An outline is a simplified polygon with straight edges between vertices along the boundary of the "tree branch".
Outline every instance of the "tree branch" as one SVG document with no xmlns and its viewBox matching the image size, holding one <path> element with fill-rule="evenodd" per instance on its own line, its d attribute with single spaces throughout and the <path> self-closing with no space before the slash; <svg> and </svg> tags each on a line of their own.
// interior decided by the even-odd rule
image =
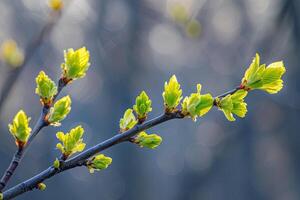
<svg viewBox="0 0 300 200">
<path fill-rule="evenodd" d="M 165 113 L 153 119 L 147 121 L 142 124 L 138 124 L 133 128 L 120 134 L 118 134 L 90 148 L 82 152 L 76 156 L 67 160 L 67 161 L 63 162 L 59 169 L 57 169 L 52 166 L 42 172 L 31 178 L 9 189 L 3 193 L 3 200 L 11 199 L 24 193 L 32 190 L 36 188 L 38 184 L 60 173 L 65 171 L 76 167 L 83 166 L 90 157 L 102 151 L 122 142 L 127 141 L 132 137 L 143 131 L 165 122 L 174 119 L 181 119 L 185 117 L 180 110 L 173 113 Z M 214 98 L 221 98 L 226 96 L 229 94 L 233 94 L 241 88 L 236 86 L 236 88 Z"/>
</svg>

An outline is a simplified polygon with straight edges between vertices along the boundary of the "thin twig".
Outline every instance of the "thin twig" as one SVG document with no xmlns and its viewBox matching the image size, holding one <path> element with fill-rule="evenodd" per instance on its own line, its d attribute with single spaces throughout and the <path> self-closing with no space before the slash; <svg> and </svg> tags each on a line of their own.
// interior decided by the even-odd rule
<svg viewBox="0 0 300 200">
<path fill-rule="evenodd" d="M 225 97 L 225 96 L 234 94 L 236 92 L 241 89 L 244 89 L 240 86 L 237 87 L 229 91 L 215 97 L 214 99 L 221 98 Z"/>
<path fill-rule="evenodd" d="M 76 156 L 65 161 L 61 167 L 57 169 L 52 166 L 42 172 L 31 178 L 9 189 L 3 193 L 4 200 L 11 199 L 24 193 L 35 189 L 37 185 L 45 180 L 50 178 L 60 173 L 65 171 L 76 167 L 83 166 L 88 159 L 94 155 L 117 144 L 127 141 L 132 137 L 143 131 L 165 122 L 174 119 L 181 119 L 185 117 L 181 112 L 182 111 L 178 111 L 173 113 L 163 114 L 153 119 L 147 121 L 142 124 L 138 124 L 133 128 L 125 132 L 116 135 L 88 149 L 82 152 Z M 233 94 L 241 88 L 239 87 L 236 88 L 218 96 L 215 98 L 221 98 L 226 96 L 229 94 Z"/>
<path fill-rule="evenodd" d="M 47 126 L 49 126 L 48 125 L 45 120 L 46 115 L 49 113 L 50 106 L 43 106 L 40 117 L 39 118 L 35 125 L 31 134 L 25 146 L 19 146 L 17 150 L 14 155 L 10 164 L 3 175 L 0 181 L 0 192 L 4 189 L 10 179 L 24 156 L 26 151 L 30 145 L 31 143 L 41 130 L 43 128 Z M 58 90 L 57 94 L 53 97 L 53 103 L 57 97 L 65 86 L 66 86 L 66 84 L 61 78 L 58 83 Z"/>
<path fill-rule="evenodd" d="M 231 95 L 238 91 L 238 90 L 243 89 L 242 86 L 239 86 L 235 88 L 222 94 L 215 97 L 214 98 L 214 103 L 213 103 L 215 107 L 217 104 L 217 99 L 223 98 L 228 95 Z"/>
</svg>

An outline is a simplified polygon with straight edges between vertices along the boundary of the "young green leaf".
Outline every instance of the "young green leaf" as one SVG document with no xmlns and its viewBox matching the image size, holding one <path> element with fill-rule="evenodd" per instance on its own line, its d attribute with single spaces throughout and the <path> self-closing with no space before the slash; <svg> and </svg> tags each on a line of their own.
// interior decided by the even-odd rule
<svg viewBox="0 0 300 200">
<path fill-rule="evenodd" d="M 62 132 L 58 132 L 56 135 L 57 139 L 61 142 L 56 145 L 57 149 L 59 149 L 63 155 L 65 159 L 77 152 L 79 152 L 83 151 L 85 147 L 85 143 L 83 143 L 83 141 L 82 137 L 84 133 L 84 129 L 80 126 L 78 126 L 70 130 L 70 132 L 65 134 Z"/>
<path fill-rule="evenodd" d="M 88 70 L 90 65 L 89 60 L 90 55 L 88 50 L 84 47 L 81 48 L 76 50 L 75 51 L 71 48 L 66 51 L 64 51 L 64 57 L 65 63 L 62 63 L 61 67 L 63 71 L 63 79 L 64 79 L 68 82 L 75 79 L 82 78 L 86 75 L 86 71 Z"/>
<path fill-rule="evenodd" d="M 94 173 L 94 171 L 98 171 L 108 168 L 108 167 L 112 162 L 112 158 L 106 156 L 102 154 L 98 154 L 100 155 L 97 155 L 93 157 L 89 160 L 88 160 L 86 165 L 90 172 L 90 173 Z"/>
<path fill-rule="evenodd" d="M 13 124 L 8 124 L 10 133 L 13 135 L 16 141 L 16 144 L 20 147 L 25 146 L 29 138 L 31 132 L 31 128 L 29 126 L 30 117 L 29 119 L 26 114 L 23 110 L 20 110 L 15 116 L 12 123 Z"/>
<path fill-rule="evenodd" d="M 120 119 L 120 125 L 119 123 L 120 129 L 120 131 L 123 132 L 128 130 L 134 127 L 137 123 L 138 122 L 135 117 L 133 113 L 133 110 L 131 109 L 127 109 L 124 114 L 123 118 Z"/>
<path fill-rule="evenodd" d="M 136 113 L 138 117 L 138 119 L 142 121 L 146 119 L 148 113 L 152 111 L 151 103 L 152 105 L 152 103 L 145 91 L 142 91 L 140 95 L 136 97 L 136 103 L 133 107 L 133 108 Z"/>
<path fill-rule="evenodd" d="M 57 88 L 55 83 L 46 75 L 44 71 L 43 72 L 42 70 L 36 78 L 36 85 L 37 83 L 36 91 L 35 91 L 40 97 L 43 104 L 49 105 L 52 101 L 53 97 L 57 94 Z"/>
<path fill-rule="evenodd" d="M 149 148 L 154 149 L 160 145 L 162 141 L 162 139 L 159 135 L 155 134 L 147 134 L 147 133 L 143 131 L 138 134 L 134 140 L 134 144 L 135 143 L 142 147 L 146 147 Z"/>
<path fill-rule="evenodd" d="M 268 92 L 268 93 L 272 94 L 276 93 L 282 89 L 283 85 L 283 81 L 281 78 L 286 71 L 284 64 L 281 60 L 280 62 L 275 62 L 268 65 L 264 72 L 262 76 L 263 84 L 264 85 L 260 88 L 263 90 Z"/>
<path fill-rule="evenodd" d="M 281 90 L 283 86 L 283 82 L 282 77 L 286 70 L 283 62 L 281 61 L 272 63 L 266 67 L 266 65 L 264 64 L 260 65 L 260 58 L 259 54 L 256 54 L 256 55 L 248 69 L 246 71 L 241 84 L 241 88 L 248 90 L 258 89 L 263 90 L 271 94 L 277 93 Z"/>
<path fill-rule="evenodd" d="M 203 95 L 199 93 L 201 92 L 201 84 L 197 84 L 197 91 L 196 93 L 192 93 L 189 97 L 185 97 L 182 104 L 182 113 L 187 116 L 191 117 L 195 122 L 197 118 L 197 117 L 205 115 L 211 108 L 213 105 L 213 99 L 212 95 L 208 93 Z"/>
<path fill-rule="evenodd" d="M 235 119 L 233 115 L 234 114 L 242 118 L 245 117 L 245 116 L 247 112 L 247 105 L 244 101 L 244 99 L 247 95 L 248 92 L 244 90 L 238 90 L 238 91 L 231 95 L 227 95 L 227 96 L 221 99 L 217 99 L 216 102 L 217 105 L 219 109 L 223 111 L 224 114 L 229 121 L 235 121 Z"/>
<path fill-rule="evenodd" d="M 49 116 L 47 118 L 48 123 L 52 125 L 59 126 L 61 121 L 68 115 L 71 109 L 71 98 L 68 96 L 66 96 L 57 101 L 54 105 L 50 110 Z"/>
<path fill-rule="evenodd" d="M 166 109 L 167 112 L 171 112 L 174 111 L 179 104 L 182 98 L 182 91 L 180 88 L 180 84 L 179 84 L 175 75 L 174 75 L 170 78 L 169 82 L 165 82 L 164 89 L 164 91 L 162 95 L 164 100 L 164 102 Z"/>
</svg>

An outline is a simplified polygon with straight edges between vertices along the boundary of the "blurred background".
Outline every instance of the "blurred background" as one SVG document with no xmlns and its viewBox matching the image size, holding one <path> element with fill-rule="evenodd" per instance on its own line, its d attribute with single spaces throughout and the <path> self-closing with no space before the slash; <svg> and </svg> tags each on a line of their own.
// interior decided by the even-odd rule
<svg viewBox="0 0 300 200">
<path fill-rule="evenodd" d="M 237 86 L 256 52 L 260 53 L 262 62 L 267 63 L 284 60 L 288 72 L 284 75 L 285 85 L 280 93 L 272 95 L 259 91 L 254 91 L 247 97 L 248 113 L 245 119 L 238 119 L 233 123 L 226 120 L 222 113 L 215 108 L 204 117 L 195 123 L 188 119 L 168 122 L 148 131 L 150 133 L 159 133 L 163 138 L 163 144 L 155 150 L 143 149 L 129 143 L 115 146 L 103 153 L 113 158 L 113 164 L 106 170 L 90 175 L 86 168 L 73 169 L 46 181 L 47 188 L 45 192 L 30 192 L 17 198 L 26 200 L 41 199 L 47 200 L 54 199 L 149 200 L 157 199 L 174 200 L 210 200 L 219 199 L 230 200 L 234 199 L 253 200 L 293 200 L 300 199 L 300 138 L 297 128 L 299 124 L 299 114 L 300 82 L 298 77 L 300 57 L 300 1 L 296 0 L 68 0 L 65 4 L 60 16 L 55 18 L 53 27 L 39 44 L 17 78 L 1 108 L 0 121 L 0 172 L 4 171 L 8 165 L 15 150 L 13 138 L 9 133 L 7 126 L 20 108 L 24 109 L 28 115 L 32 117 L 31 125 L 37 120 L 41 109 L 38 96 L 34 94 L 35 78 L 39 71 L 43 70 L 54 79 L 58 79 L 61 73 L 60 65 L 63 61 L 63 50 L 69 48 L 78 48 L 84 45 L 90 50 L 92 64 L 86 78 L 73 82 L 61 95 L 70 94 L 73 100 L 72 111 L 60 127 L 48 127 L 43 129 L 30 148 L 8 187 L 20 182 L 38 173 L 49 166 L 59 154 L 55 147 L 57 140 L 54 135 L 58 131 L 66 131 L 78 124 L 82 124 L 86 131 L 85 141 L 91 146 L 112 136 L 118 132 L 119 121 L 125 109 L 134 105 L 135 97 L 144 89 L 153 101 L 153 111 L 149 117 L 155 117 L 163 111 L 162 93 L 164 81 L 168 80 L 171 75 L 175 74 L 182 85 L 184 96 L 196 90 L 196 83 L 203 84 L 203 92 L 210 92 L 215 96 Z M 10 39 L 15 40 L 21 49 L 26 49 L 30 42 L 36 38 L 53 17 L 46 1 L 36 0 L 1 0 L 0 5 L 0 43 Z M 10 67 L 2 62 L 0 68 L 0 92 L 14 72 L 20 70 Z"/>
</svg>

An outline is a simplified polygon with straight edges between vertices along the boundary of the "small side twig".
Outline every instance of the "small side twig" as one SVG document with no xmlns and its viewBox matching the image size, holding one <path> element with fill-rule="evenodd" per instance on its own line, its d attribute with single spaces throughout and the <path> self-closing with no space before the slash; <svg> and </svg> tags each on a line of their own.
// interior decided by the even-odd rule
<svg viewBox="0 0 300 200">
<path fill-rule="evenodd" d="M 233 89 L 222 94 L 215 97 L 214 98 L 214 103 L 213 103 L 215 107 L 217 104 L 217 99 L 223 98 L 228 95 L 231 95 L 238 91 L 238 90 L 243 89 L 242 86 L 237 86 L 239 87 L 236 87 Z"/>
<path fill-rule="evenodd" d="M 49 125 L 47 123 L 45 120 L 46 115 L 49 113 L 50 106 L 48 105 L 44 105 L 42 109 L 41 114 L 33 129 L 33 130 L 25 146 L 18 146 L 18 148 L 13 157 L 11 162 L 2 177 L 0 181 L 0 192 L 5 188 L 8 182 L 14 173 L 16 169 L 21 161 L 26 151 L 34 139 L 38 134 L 41 130 L 43 128 Z M 57 94 L 53 97 L 53 103 L 55 100 L 62 90 L 66 85 L 67 84 L 61 78 L 58 82 L 58 90 Z"/>
</svg>

